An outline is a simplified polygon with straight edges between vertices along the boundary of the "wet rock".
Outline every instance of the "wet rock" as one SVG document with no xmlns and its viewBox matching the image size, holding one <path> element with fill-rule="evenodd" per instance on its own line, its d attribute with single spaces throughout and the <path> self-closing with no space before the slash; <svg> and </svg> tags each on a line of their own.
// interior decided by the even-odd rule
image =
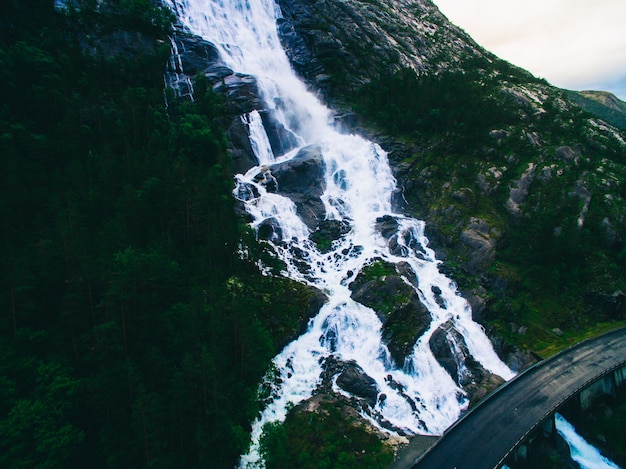
<svg viewBox="0 0 626 469">
<path fill-rule="evenodd" d="M 344 221 L 334 220 L 324 220 L 320 222 L 317 230 L 311 234 L 310 238 L 317 246 L 322 253 L 329 252 L 332 246 L 332 242 L 339 239 L 350 231 L 350 225 Z"/>
<path fill-rule="evenodd" d="M 178 99 L 184 100 L 193 101 L 193 94 L 195 77 L 211 67 L 216 67 L 219 59 L 219 55 L 216 48 L 209 42 L 197 36 L 179 32 L 174 34 L 171 39 L 171 47 L 172 55 L 169 60 L 165 75 L 167 85 L 174 90 Z M 227 71 L 223 71 L 219 78 L 208 78 L 211 85 L 234 72 L 226 67 L 221 67 Z"/>
<path fill-rule="evenodd" d="M 360 273 L 354 282 L 350 284 L 353 299 L 375 310 L 382 323 L 382 336 L 393 358 L 398 365 L 402 366 L 406 358 L 412 351 L 416 341 L 426 330 L 429 326 L 431 321 L 430 313 L 421 302 L 415 290 L 398 275 L 385 275 L 372 279 L 368 279 L 366 274 Z"/>
<path fill-rule="evenodd" d="M 471 355 L 463 337 L 454 327 L 454 323 L 450 320 L 438 327 L 429 340 L 429 346 L 435 358 L 461 388 L 467 393 L 471 405 L 477 402 L 505 382 L 502 378 L 489 372 Z"/>
<path fill-rule="evenodd" d="M 359 397 L 364 398 L 371 407 L 375 407 L 379 392 L 377 385 L 374 379 L 367 375 L 359 365 L 353 361 L 345 362 L 344 368 L 337 377 L 336 384 L 345 391 Z"/>
<path fill-rule="evenodd" d="M 259 91 L 257 82 L 255 76 L 239 73 L 235 73 L 226 76 L 214 86 L 214 90 L 227 96 L 230 113 L 238 115 L 264 108 L 259 95 Z"/>
<path fill-rule="evenodd" d="M 175 39 L 177 43 L 177 46 L 182 67 L 185 73 L 190 76 L 194 76 L 205 71 L 209 67 L 215 64 L 219 59 L 219 53 L 216 47 L 211 43 L 197 36 L 185 35 L 183 36 L 177 35 Z"/>
<path fill-rule="evenodd" d="M 317 288 L 307 285 L 299 285 L 298 288 L 304 290 L 304 300 L 301 307 L 298 312 L 299 319 L 295 328 L 286 332 L 277 343 L 276 347 L 277 351 L 281 350 L 287 345 L 295 340 L 300 336 L 306 332 L 310 320 L 318 314 L 320 309 L 328 300 L 328 296 L 323 292 Z M 284 328 L 284 323 L 276 324 L 276 329 Z M 303 294 L 299 291 L 294 291 L 298 296 Z"/>
<path fill-rule="evenodd" d="M 397 233 L 399 225 L 396 219 L 389 215 L 385 215 L 385 216 L 377 218 L 376 223 L 376 228 L 381 234 L 385 239 L 389 239 L 393 234 Z"/>
<path fill-rule="evenodd" d="M 259 112 L 273 153 L 275 157 L 279 157 L 287 153 L 298 146 L 299 146 L 299 142 L 296 136 L 279 122 L 275 115 L 275 110 L 263 110 Z"/>
<path fill-rule="evenodd" d="M 229 147 L 229 152 L 233 161 L 233 169 L 236 174 L 243 174 L 258 164 L 256 157 L 250 143 L 247 125 L 242 121 L 241 117 L 237 116 L 232 121 L 226 133 Z"/>
<path fill-rule="evenodd" d="M 399 225 L 398 221 L 393 217 L 389 215 L 382 216 L 376 220 L 376 228 L 387 241 L 390 252 L 394 255 L 407 257 L 408 253 L 408 249 L 404 244 L 399 243 L 398 239 L 399 233 L 398 234 Z"/>
<path fill-rule="evenodd" d="M 320 221 L 325 219 L 325 207 L 320 197 L 325 189 L 325 182 L 324 178 L 325 166 L 320 146 L 308 146 L 301 149 L 295 157 L 283 162 L 271 165 L 270 169 L 278 184 L 278 192 L 288 197 L 295 203 L 299 215 L 307 226 L 312 230 L 316 229 Z"/>
<path fill-rule="evenodd" d="M 283 235 L 280 225 L 277 220 L 273 218 L 269 218 L 264 220 L 258 227 L 258 235 L 259 239 L 269 240 L 275 243 L 281 243 Z"/>
</svg>

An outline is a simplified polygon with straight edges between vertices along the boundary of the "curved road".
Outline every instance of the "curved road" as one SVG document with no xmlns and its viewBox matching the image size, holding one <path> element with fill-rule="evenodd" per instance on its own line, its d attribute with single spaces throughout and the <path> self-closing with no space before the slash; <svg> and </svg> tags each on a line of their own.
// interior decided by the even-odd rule
<svg viewBox="0 0 626 469">
<path fill-rule="evenodd" d="M 626 363 L 626 328 L 621 328 L 596 338 L 581 342 L 548 359 L 538 363 L 504 385 L 448 429 L 432 448 L 421 457 L 412 468 L 416 469 L 475 469 L 499 467 L 525 437 L 572 396 L 603 375 Z"/>
</svg>

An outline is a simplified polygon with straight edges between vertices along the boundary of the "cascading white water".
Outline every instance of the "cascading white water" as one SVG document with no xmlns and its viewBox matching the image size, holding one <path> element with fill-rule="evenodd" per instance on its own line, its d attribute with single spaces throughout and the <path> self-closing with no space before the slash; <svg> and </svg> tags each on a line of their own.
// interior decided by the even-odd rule
<svg viewBox="0 0 626 469">
<path fill-rule="evenodd" d="M 273 383 L 272 398 L 253 426 L 251 450 L 241 461 L 242 468 L 261 465 L 258 444 L 264 423 L 284 420 L 288 407 L 311 396 L 320 381 L 323 358 L 333 355 L 345 361 L 353 360 L 373 379 L 386 398 L 379 400 L 369 417 L 384 421 L 408 433 L 440 433 L 457 419 L 467 404 L 463 391 L 435 359 L 429 348 L 429 338 L 436 329 L 447 321 L 462 335 L 469 351 L 486 369 L 507 379 L 514 375 L 498 358 L 482 328 L 472 320 L 469 305 L 457 292 L 455 284 L 439 272 L 434 253 L 428 248 L 422 222 L 392 212 L 391 199 L 395 184 L 385 152 L 377 145 L 358 136 L 340 134 L 330 123 L 330 113 L 295 75 L 280 44 L 276 29 L 276 19 L 281 13 L 273 0 L 166 0 L 186 28 L 216 45 L 226 65 L 238 72 L 256 76 L 265 104 L 285 127 L 301 137 L 303 145 L 315 144 L 320 147 L 325 166 L 325 191 L 322 197 L 328 218 L 349 222 L 350 232 L 333 243 L 331 253 L 321 253 L 309 239 L 310 230 L 298 216 L 294 202 L 278 193 L 269 193 L 263 185 L 254 179 L 262 170 L 260 166 L 237 178 L 236 196 L 243 199 L 256 227 L 269 218 L 280 226 L 283 241 L 273 244 L 277 253 L 287 266 L 285 275 L 321 288 L 330 298 L 309 325 L 307 332 L 286 347 L 273 361 L 281 379 Z M 409 264 L 415 274 L 413 281 L 420 299 L 433 316 L 431 326 L 418 341 L 405 363 L 394 363 L 381 337 L 381 323 L 374 311 L 352 300 L 348 286 L 362 268 L 376 258 Z M 249 115 L 243 118 L 248 125 L 260 165 L 267 165 L 273 160 L 259 116 Z M 387 214 L 398 222 L 397 241 L 401 248 L 391 252 L 386 240 L 375 228 L 376 220 Z M 296 156 L 295 150 L 277 160 L 284 161 Z M 302 272 L 302 259 L 309 268 Z M 245 190 L 254 185 L 255 191 Z"/>
<path fill-rule="evenodd" d="M 570 448 L 571 455 L 572 459 L 578 463 L 582 469 L 620 469 L 617 465 L 607 458 L 603 456 L 597 448 L 590 444 L 576 432 L 575 428 L 560 414 L 555 414 L 555 422 L 557 431 L 566 441 Z"/>
<path fill-rule="evenodd" d="M 272 151 L 269 139 L 264 129 L 261 116 L 258 111 L 255 110 L 242 116 L 242 120 L 249 128 L 251 146 L 260 166 L 274 162 L 275 158 Z"/>
</svg>

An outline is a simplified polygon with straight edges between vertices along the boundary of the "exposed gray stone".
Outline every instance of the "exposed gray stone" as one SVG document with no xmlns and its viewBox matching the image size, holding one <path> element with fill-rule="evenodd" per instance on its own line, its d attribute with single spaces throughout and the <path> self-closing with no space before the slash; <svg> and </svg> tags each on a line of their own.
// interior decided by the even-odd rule
<svg viewBox="0 0 626 469">
<path fill-rule="evenodd" d="M 278 120 L 275 115 L 275 110 L 266 110 L 259 111 L 263 124 L 264 128 L 271 146 L 274 156 L 279 157 L 287 153 L 300 145 L 297 136 L 283 126 Z"/>
<path fill-rule="evenodd" d="M 591 193 L 584 184 L 584 181 L 578 180 L 575 185 L 573 190 L 567 194 L 571 197 L 575 197 L 579 198 L 583 202 L 583 206 L 579 214 L 577 221 L 577 225 L 579 229 L 583 228 L 586 218 L 586 216 L 590 206 L 592 195 Z"/>
<path fill-rule="evenodd" d="M 568 146 L 562 146 L 556 149 L 556 157 L 568 163 L 572 162 L 581 154 Z"/>
<path fill-rule="evenodd" d="M 320 197 L 325 189 L 325 183 L 324 176 L 325 166 L 320 146 L 308 146 L 301 149 L 296 156 L 289 160 L 271 165 L 269 169 L 277 182 L 277 193 L 287 196 L 295 203 L 298 213 L 308 227 L 314 231 L 320 221 L 325 219 L 325 207 Z"/>
<path fill-rule="evenodd" d="M 158 52 L 158 44 L 151 35 L 136 31 L 120 30 L 116 30 L 109 33 L 103 34 L 87 34 L 78 36 L 81 49 L 84 54 L 96 57 L 99 56 L 105 59 L 110 59 L 122 56 L 130 57 L 143 56 L 155 56 Z"/>
<path fill-rule="evenodd" d="M 532 183 L 534 181 L 536 165 L 535 163 L 529 163 L 528 167 L 524 172 L 519 180 L 513 181 L 510 188 L 509 197 L 505 204 L 506 210 L 512 215 L 518 216 L 521 215 L 521 206 L 526 200 L 529 194 L 529 190 Z"/>
<path fill-rule="evenodd" d="M 466 265 L 466 268 L 470 273 L 475 274 L 482 271 L 492 263 L 495 258 L 497 241 L 500 237 L 500 233 L 488 225 L 486 221 L 473 217 L 466 228 L 464 229 L 459 238 L 462 243 L 470 249 L 469 260 Z"/>
<path fill-rule="evenodd" d="M 226 76 L 219 82 L 214 85 L 214 90 L 219 93 L 223 93 L 228 97 L 228 101 L 231 113 L 237 115 L 246 113 L 263 108 L 262 102 L 259 97 L 259 91 L 256 78 L 250 75 L 239 73 L 235 73 Z"/>
</svg>

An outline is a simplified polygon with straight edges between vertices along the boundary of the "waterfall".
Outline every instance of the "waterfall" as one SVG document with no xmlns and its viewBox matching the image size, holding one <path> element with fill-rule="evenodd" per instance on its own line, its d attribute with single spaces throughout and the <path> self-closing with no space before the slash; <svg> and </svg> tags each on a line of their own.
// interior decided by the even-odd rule
<svg viewBox="0 0 626 469">
<path fill-rule="evenodd" d="M 255 115 L 244 116 L 260 165 L 238 176 L 234 195 L 244 201 L 255 228 L 268 219 L 280 227 L 281 237 L 271 244 L 286 266 L 285 275 L 323 290 L 329 298 L 302 336 L 286 346 L 272 361 L 280 379 L 272 383 L 272 398 L 253 425 L 251 450 L 241 458 L 241 467 L 262 466 L 257 446 L 265 423 L 284 420 L 289 407 L 310 397 L 319 383 L 324 359 L 332 355 L 344 361 L 353 360 L 375 381 L 383 399 L 379 399 L 368 418 L 380 425 L 383 421 L 407 434 L 443 432 L 468 405 L 464 392 L 434 357 L 429 346 L 429 338 L 442 324 L 449 323 L 462 336 L 471 355 L 488 370 L 508 380 L 514 375 L 499 359 L 480 325 L 472 321 L 470 306 L 459 294 L 454 283 L 438 270 L 439 263 L 424 234 L 424 223 L 393 212 L 391 201 L 396 182 L 390 170 L 386 152 L 379 146 L 357 135 L 342 135 L 332 124 L 331 113 L 295 75 L 280 44 L 275 21 L 282 14 L 273 0 L 166 0 L 185 29 L 211 42 L 218 48 L 225 65 L 238 72 L 255 76 L 265 105 L 284 127 L 300 137 L 303 145 L 314 145 L 320 149 L 324 161 L 325 187 L 322 198 L 327 219 L 341 221 L 349 226 L 349 232 L 332 243 L 330 252 L 322 253 L 310 239 L 311 229 L 299 216 L 293 201 L 267 189 L 257 176 L 261 173 L 270 177 L 265 167 L 274 160 L 260 119 Z M 348 286 L 364 266 L 377 258 L 410 266 L 407 280 L 431 314 L 432 322 L 404 363 L 394 363 L 381 336 L 381 321 L 373 310 L 352 300 Z M 388 242 L 376 228 L 377 220 L 385 216 L 397 221 L 396 249 L 390 249 Z M 286 161 L 297 155 L 297 149 L 275 160 Z"/>
<path fill-rule="evenodd" d="M 557 431 L 565 440 L 570 448 L 572 459 L 578 463 L 582 469 L 620 469 L 617 465 L 601 454 L 597 448 L 590 444 L 576 432 L 575 428 L 560 414 L 555 414 L 555 422 Z"/>
<path fill-rule="evenodd" d="M 276 161 L 275 160 L 267 134 L 263 126 L 262 119 L 258 111 L 255 110 L 246 114 L 241 117 L 242 121 L 248 126 L 251 146 L 260 166 L 263 165 Z"/>
</svg>

